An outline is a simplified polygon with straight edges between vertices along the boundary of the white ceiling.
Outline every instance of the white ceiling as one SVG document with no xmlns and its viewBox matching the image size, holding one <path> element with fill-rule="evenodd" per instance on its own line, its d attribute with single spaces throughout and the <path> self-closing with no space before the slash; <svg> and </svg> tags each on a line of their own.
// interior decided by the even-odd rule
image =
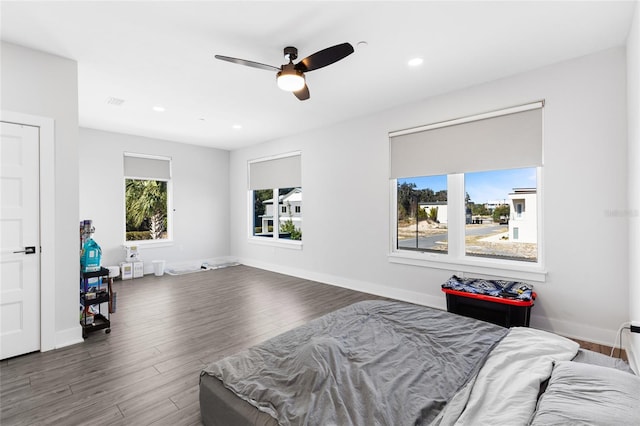
<svg viewBox="0 0 640 426">
<path fill-rule="evenodd" d="M 625 43 L 636 1 L 500 1 L 326 2 L 216 1 L 32 2 L 1 2 L 1 39 L 78 61 L 80 126 L 232 150 L 368 114 L 449 91 L 518 73 Z M 283 63 L 282 49 L 290 44 L 298 48 L 300 59 L 324 48 L 344 42 L 352 43 L 357 52 L 332 65 L 306 74 L 312 98 L 302 102 L 277 88 L 274 73 L 214 59 L 214 53 L 279 66 Z M 408 68 L 408 59 L 418 56 L 424 59 L 422 67 Z M 106 103 L 109 97 L 124 99 L 121 107 Z M 158 104 L 167 109 L 161 113 L 151 110 Z M 360 41 L 367 41 L 367 47 L 358 47 Z M 243 129 L 231 128 L 238 123 Z"/>
</svg>

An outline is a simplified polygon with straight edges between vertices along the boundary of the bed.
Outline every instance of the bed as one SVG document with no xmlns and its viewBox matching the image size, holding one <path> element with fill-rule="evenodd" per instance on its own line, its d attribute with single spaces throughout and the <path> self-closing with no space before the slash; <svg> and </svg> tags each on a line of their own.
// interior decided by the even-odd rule
<svg viewBox="0 0 640 426">
<path fill-rule="evenodd" d="M 439 310 L 402 302 L 377 300 L 360 302 L 330 313 L 239 353 L 210 364 L 201 372 L 199 393 L 202 421 L 207 426 L 230 425 L 464 425 L 633 424 L 640 424 L 640 380 L 624 362 L 591 352 L 580 350 L 577 343 L 551 333 L 524 327 L 506 328 Z"/>
</svg>

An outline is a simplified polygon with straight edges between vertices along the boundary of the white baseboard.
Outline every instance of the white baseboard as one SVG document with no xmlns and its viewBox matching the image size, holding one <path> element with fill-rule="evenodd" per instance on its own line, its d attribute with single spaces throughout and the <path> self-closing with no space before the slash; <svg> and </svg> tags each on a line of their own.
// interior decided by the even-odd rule
<svg viewBox="0 0 640 426">
<path fill-rule="evenodd" d="M 542 317 L 535 315 L 535 307 L 531 316 L 531 327 L 540 329 L 564 336 L 607 346 L 612 346 L 617 336 L 618 330 L 607 329 L 598 327 L 590 326 L 583 323 L 572 322 L 546 317 Z"/>
<path fill-rule="evenodd" d="M 68 329 L 56 332 L 56 342 L 55 349 L 57 349 L 79 343 L 81 343 L 85 340 L 82 337 L 82 328 L 79 323 L 77 327 L 73 327 Z"/>
<path fill-rule="evenodd" d="M 446 299 L 442 297 L 436 297 L 417 292 L 404 290 L 363 281 L 350 279 L 334 275 L 252 260 L 240 257 L 239 262 L 245 265 L 323 283 L 380 296 L 446 310 Z M 532 313 L 531 320 L 531 327 L 568 337 L 604 345 L 611 346 L 614 342 L 618 330 L 613 330 L 586 326 L 582 323 L 577 323 L 537 316 Z M 636 352 L 640 354 L 640 348 Z"/>
<path fill-rule="evenodd" d="M 446 300 L 442 297 L 435 297 L 417 292 L 399 289 L 391 287 L 329 274 L 278 265 L 246 259 L 238 259 L 239 262 L 245 265 L 309 280 L 332 285 L 378 296 L 389 298 L 446 310 Z"/>
</svg>

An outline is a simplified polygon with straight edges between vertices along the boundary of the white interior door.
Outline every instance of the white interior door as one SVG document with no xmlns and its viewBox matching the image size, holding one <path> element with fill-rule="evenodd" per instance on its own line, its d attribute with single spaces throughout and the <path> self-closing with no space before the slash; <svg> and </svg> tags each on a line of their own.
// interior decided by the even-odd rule
<svg viewBox="0 0 640 426">
<path fill-rule="evenodd" d="M 39 127 L 1 122 L 0 175 L 0 240 L 1 244 L 0 263 L 0 359 L 40 350 L 40 252 L 39 229 Z"/>
</svg>

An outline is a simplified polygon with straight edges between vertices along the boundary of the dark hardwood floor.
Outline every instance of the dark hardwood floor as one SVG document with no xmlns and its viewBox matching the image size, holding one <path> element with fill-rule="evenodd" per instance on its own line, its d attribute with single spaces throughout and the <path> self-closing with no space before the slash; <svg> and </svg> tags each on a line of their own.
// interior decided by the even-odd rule
<svg viewBox="0 0 640 426">
<path fill-rule="evenodd" d="M 200 425 L 198 394 L 199 373 L 205 365 L 258 343 L 319 316 L 358 301 L 379 297 L 244 266 L 234 267 L 185 275 L 156 277 L 152 275 L 133 280 L 115 282 L 114 289 L 117 293 L 117 312 L 111 315 L 112 333 L 106 334 L 102 331 L 91 333 L 84 343 L 52 351 L 25 355 L 0 362 L 0 422 L 2 426 L 51 424 L 68 426 L 84 424 L 101 425 Z M 588 348 L 608 354 L 612 348 L 598 345 Z"/>
<path fill-rule="evenodd" d="M 227 268 L 179 276 L 147 276 L 139 279 L 114 282 L 114 290 L 117 294 L 117 311 L 111 317 L 112 323 L 110 335 L 100 331 L 89 334 L 84 343 L 52 351 L 25 355 L 0 362 L 1 426 L 43 424 L 70 425 L 196 425 L 200 424 L 198 393 L 199 372 L 207 364 L 246 348 L 326 313 L 355 302 L 379 297 L 243 266 Z"/>
</svg>

